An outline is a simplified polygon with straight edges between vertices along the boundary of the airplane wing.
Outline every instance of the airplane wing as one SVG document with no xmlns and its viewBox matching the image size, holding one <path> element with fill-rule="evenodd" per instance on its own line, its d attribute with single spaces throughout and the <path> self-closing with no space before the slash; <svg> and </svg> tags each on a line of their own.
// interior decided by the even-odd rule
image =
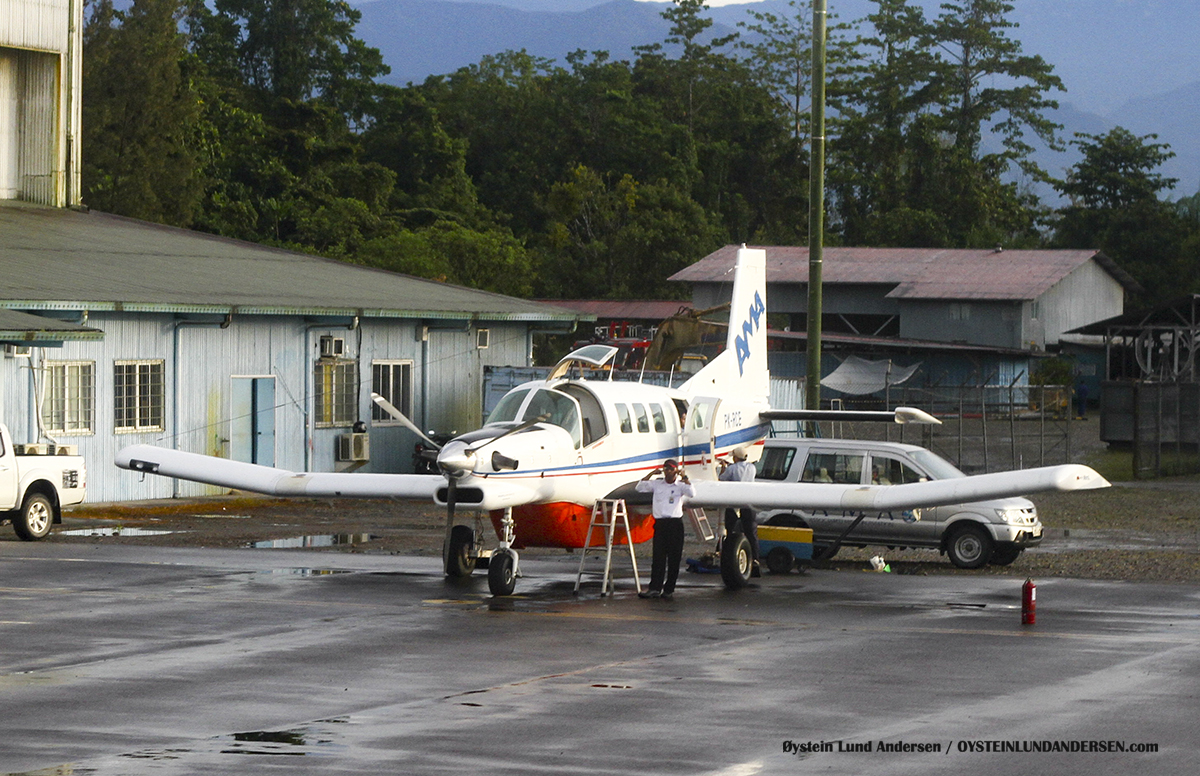
<svg viewBox="0 0 1200 776">
<path fill-rule="evenodd" d="M 917 408 L 907 407 L 898 407 L 893 411 L 820 410 L 790 409 L 773 409 L 760 413 L 760 417 L 765 420 L 861 422 L 865 421 L 884 422 L 894 422 L 898 424 L 918 423 L 940 425 L 941 421 L 929 414 Z"/>
<path fill-rule="evenodd" d="M 693 482 L 697 495 L 690 502 L 699 506 L 751 506 L 758 509 L 785 508 L 815 510 L 883 511 L 922 508 L 1024 495 L 1037 492 L 1083 490 L 1109 487 L 1110 483 L 1086 465 L 1062 465 L 898 485 L 858 485 L 814 483 L 732 482 L 713 481 Z"/>
<path fill-rule="evenodd" d="M 345 472 L 341 473 L 301 473 L 148 445 L 135 445 L 122 449 L 115 460 L 119 467 L 135 471 L 195 481 L 229 488 L 282 496 L 339 497 L 384 497 L 422 499 L 432 499 L 436 489 L 447 484 L 444 476 Z"/>
</svg>

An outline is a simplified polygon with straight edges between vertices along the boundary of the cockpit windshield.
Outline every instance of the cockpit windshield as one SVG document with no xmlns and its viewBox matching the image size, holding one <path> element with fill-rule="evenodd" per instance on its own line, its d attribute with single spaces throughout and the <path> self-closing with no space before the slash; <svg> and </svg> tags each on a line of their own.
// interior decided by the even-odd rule
<svg viewBox="0 0 1200 776">
<path fill-rule="evenodd" d="M 514 422 L 518 420 L 518 413 L 531 389 L 513 389 L 503 397 L 489 415 L 484 425 L 507 422 Z"/>
<path fill-rule="evenodd" d="M 522 416 L 521 421 L 529 421 L 543 415 L 548 415 L 547 422 L 565 429 L 571 436 L 575 447 L 579 449 L 581 442 L 581 425 L 578 404 L 574 399 L 560 392 L 551 390 L 537 390 L 530 399 Z"/>
</svg>

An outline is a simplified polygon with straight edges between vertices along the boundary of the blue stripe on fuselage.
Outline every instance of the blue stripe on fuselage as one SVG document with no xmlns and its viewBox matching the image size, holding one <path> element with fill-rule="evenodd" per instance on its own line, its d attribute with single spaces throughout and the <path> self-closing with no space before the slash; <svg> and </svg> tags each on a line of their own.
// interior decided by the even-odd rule
<svg viewBox="0 0 1200 776">
<path fill-rule="evenodd" d="M 527 477 L 534 471 L 552 475 L 557 474 L 581 474 L 590 469 L 607 469 L 633 467 L 637 464 L 652 462 L 658 464 L 667 458 L 688 457 L 709 452 L 709 444 L 694 444 L 682 448 L 672 447 L 625 458 L 541 469 L 536 469 L 489 473 L 480 476 L 497 479 L 507 477 Z M 770 427 L 769 422 L 718 436 L 715 445 L 719 449 L 757 441 L 765 437 Z"/>
</svg>

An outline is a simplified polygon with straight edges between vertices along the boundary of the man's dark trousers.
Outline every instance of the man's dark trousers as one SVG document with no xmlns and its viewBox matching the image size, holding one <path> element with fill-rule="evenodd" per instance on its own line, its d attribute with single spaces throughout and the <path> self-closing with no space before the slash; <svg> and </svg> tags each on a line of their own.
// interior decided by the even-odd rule
<svg viewBox="0 0 1200 776">
<path fill-rule="evenodd" d="M 684 541 L 684 528 L 682 518 L 659 518 L 654 520 L 654 533 L 652 545 L 652 565 L 649 589 L 660 591 L 664 594 L 673 593 L 679 571 Z"/>
</svg>

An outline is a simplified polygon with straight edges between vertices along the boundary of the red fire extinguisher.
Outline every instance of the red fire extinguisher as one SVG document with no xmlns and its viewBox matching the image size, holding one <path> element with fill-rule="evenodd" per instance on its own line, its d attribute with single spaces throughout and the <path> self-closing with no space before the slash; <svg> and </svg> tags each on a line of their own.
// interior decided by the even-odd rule
<svg viewBox="0 0 1200 776">
<path fill-rule="evenodd" d="M 1021 622 L 1024 625 L 1030 625 L 1035 624 L 1036 616 L 1036 586 L 1031 579 L 1027 579 L 1022 586 L 1022 599 Z"/>
</svg>

